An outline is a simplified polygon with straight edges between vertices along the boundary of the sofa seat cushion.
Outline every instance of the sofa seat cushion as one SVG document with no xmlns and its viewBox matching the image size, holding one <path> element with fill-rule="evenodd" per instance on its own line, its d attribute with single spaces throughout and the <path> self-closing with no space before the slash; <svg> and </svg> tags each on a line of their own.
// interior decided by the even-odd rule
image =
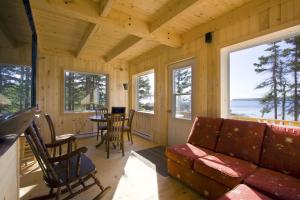
<svg viewBox="0 0 300 200">
<path fill-rule="evenodd" d="M 198 117 L 196 117 L 188 139 L 188 143 L 190 143 L 194 145 L 206 148 L 211 150 L 215 150 L 216 145 L 222 123 L 223 123 L 223 119 L 221 118 Z"/>
<path fill-rule="evenodd" d="M 300 178 L 300 127 L 294 127 L 275 125 L 270 125 L 267 129 L 266 135 L 264 141 L 261 162 L 261 167 L 272 169 L 276 171 L 280 171 L 288 175 L 295 176 Z"/>
<path fill-rule="evenodd" d="M 195 159 L 206 156 L 210 154 L 211 154 L 215 153 L 207 149 L 194 146 L 194 145 L 187 143 L 185 144 L 177 145 L 169 147 L 166 150 L 166 156 L 170 159 L 185 167 L 190 168 L 192 168 L 193 164 Z"/>
<path fill-rule="evenodd" d="M 252 187 L 258 190 L 275 199 L 292 200 L 300 200 L 300 180 L 290 176 L 271 170 L 263 168 L 258 168 L 256 172 L 247 177 L 244 182 L 251 187 Z"/>
<path fill-rule="evenodd" d="M 229 119 L 225 119 L 222 126 L 220 136 L 217 145 L 216 151 L 222 153 L 258 164 L 259 163 L 262 144 L 263 143 L 264 133 L 266 128 L 266 124 L 264 123 L 245 121 Z"/>
<path fill-rule="evenodd" d="M 194 170 L 199 173 L 208 176 L 208 177 L 225 185 L 226 186 L 231 188 L 242 182 L 247 176 L 254 172 L 257 166 L 249 162 L 232 157 L 223 154 L 215 153 L 217 154 L 210 155 L 200 158 L 196 159 L 194 163 Z"/>
<path fill-rule="evenodd" d="M 263 194 L 244 184 L 239 184 L 239 185 L 235 187 L 235 188 L 228 192 L 218 199 L 219 200 L 270 200 L 272 199 Z"/>
</svg>

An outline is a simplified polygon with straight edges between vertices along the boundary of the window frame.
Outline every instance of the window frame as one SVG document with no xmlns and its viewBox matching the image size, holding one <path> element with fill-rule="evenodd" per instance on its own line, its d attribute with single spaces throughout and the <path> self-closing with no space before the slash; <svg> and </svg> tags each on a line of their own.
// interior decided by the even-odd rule
<svg viewBox="0 0 300 200">
<path fill-rule="evenodd" d="M 64 69 L 63 72 L 63 85 L 62 83 L 63 90 L 63 94 L 62 109 L 64 114 L 84 113 L 91 113 L 95 112 L 93 110 L 79 111 L 67 111 L 65 108 L 65 99 L 66 101 L 65 94 L 65 73 L 67 72 L 83 74 L 88 75 L 105 75 L 106 77 L 106 96 L 106 108 L 109 108 L 110 104 L 109 100 L 110 100 L 109 88 L 110 86 L 109 82 L 110 82 L 109 74 L 105 73 L 98 73 L 90 72 L 80 71 L 70 70 Z"/>
<path fill-rule="evenodd" d="M 134 90 L 133 101 L 134 105 L 133 107 L 135 108 L 136 112 L 141 113 L 153 115 L 155 114 L 155 106 L 156 102 L 155 100 L 156 86 L 155 82 L 156 78 L 155 71 L 154 69 L 149 69 L 151 70 L 144 71 L 140 73 L 134 74 L 133 77 L 133 92 Z M 142 111 L 138 109 L 138 84 L 137 82 L 139 77 L 147 75 L 153 73 L 154 79 L 153 97 L 154 98 L 153 111 Z"/>
</svg>

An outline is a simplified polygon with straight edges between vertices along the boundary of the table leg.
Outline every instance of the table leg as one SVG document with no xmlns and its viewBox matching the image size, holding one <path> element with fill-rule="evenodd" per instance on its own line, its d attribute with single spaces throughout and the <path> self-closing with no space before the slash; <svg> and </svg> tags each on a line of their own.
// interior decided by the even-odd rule
<svg viewBox="0 0 300 200">
<path fill-rule="evenodd" d="M 105 136 L 103 134 L 103 130 L 100 131 L 101 137 L 101 141 L 96 145 L 96 149 L 97 148 L 103 144 L 105 140 Z"/>
</svg>

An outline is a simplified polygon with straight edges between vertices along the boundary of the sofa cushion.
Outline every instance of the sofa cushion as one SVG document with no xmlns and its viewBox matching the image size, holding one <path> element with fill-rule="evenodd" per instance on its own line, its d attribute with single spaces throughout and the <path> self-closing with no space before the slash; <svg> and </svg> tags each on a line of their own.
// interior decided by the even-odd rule
<svg viewBox="0 0 300 200">
<path fill-rule="evenodd" d="M 293 127 L 274 125 L 270 125 L 267 129 L 266 135 L 264 141 L 261 162 L 262 167 L 268 168 L 288 174 L 300 178 L 300 127 Z"/>
<path fill-rule="evenodd" d="M 249 175 L 254 172 L 257 166 L 249 162 L 232 157 L 223 154 L 215 153 L 217 154 L 210 155 L 200 158 L 196 159 L 194 163 L 194 170 L 199 173 L 208 176 L 208 177 L 221 183 L 228 187 L 233 187 L 240 183 Z"/>
<path fill-rule="evenodd" d="M 253 122 L 228 119 L 225 119 L 222 126 L 220 136 L 217 145 L 216 151 L 235 157 L 252 162 L 256 164 L 259 163 L 261 148 L 264 136 L 264 133 L 266 128 L 266 124 L 264 123 Z"/>
<path fill-rule="evenodd" d="M 270 200 L 272 199 L 263 194 L 244 184 L 240 184 L 235 187 L 235 188 L 228 192 L 218 199 L 219 200 Z"/>
<path fill-rule="evenodd" d="M 207 149 L 194 146 L 194 145 L 187 143 L 185 144 L 177 145 L 169 147 L 166 150 L 166 156 L 170 159 L 178 163 L 183 166 L 188 168 L 192 168 L 193 164 L 195 159 L 211 154 L 215 153 Z"/>
<path fill-rule="evenodd" d="M 300 200 L 300 180 L 290 176 L 264 168 L 260 168 L 256 170 L 256 172 L 245 179 L 245 184 L 249 185 L 250 186 L 259 190 L 265 194 L 275 199 L 294 200 Z"/>
<path fill-rule="evenodd" d="M 194 145 L 206 148 L 211 150 L 215 150 L 216 145 L 220 130 L 223 120 L 222 118 L 218 118 L 200 117 L 196 117 L 188 139 L 188 143 L 190 143 Z"/>
</svg>

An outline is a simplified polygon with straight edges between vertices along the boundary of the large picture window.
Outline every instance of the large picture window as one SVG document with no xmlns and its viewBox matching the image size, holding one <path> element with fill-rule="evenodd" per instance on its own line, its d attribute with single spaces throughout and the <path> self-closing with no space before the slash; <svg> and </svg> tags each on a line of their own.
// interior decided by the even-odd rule
<svg viewBox="0 0 300 200">
<path fill-rule="evenodd" d="M 108 101 L 108 75 L 102 74 L 93 74 L 65 71 L 64 76 L 64 96 L 65 94 L 64 105 L 65 111 L 70 112 L 82 112 L 89 111 L 93 110 L 98 107 L 107 107 Z"/>
<path fill-rule="evenodd" d="M 31 67 L 27 66 L 14 65 L 8 64 L 0 64 L 0 116 L 17 112 L 25 109 L 31 107 L 31 80 L 32 76 L 31 71 Z"/>
<path fill-rule="evenodd" d="M 136 80 L 136 110 L 140 112 L 143 112 L 154 113 L 154 70 L 152 70 L 136 75 L 135 82 Z"/>
<path fill-rule="evenodd" d="M 253 47 L 236 51 L 229 54 L 230 64 L 230 114 L 235 117 L 246 117 L 272 119 L 284 120 L 299 121 L 300 109 L 300 36 L 295 36 L 273 41 Z"/>
</svg>

